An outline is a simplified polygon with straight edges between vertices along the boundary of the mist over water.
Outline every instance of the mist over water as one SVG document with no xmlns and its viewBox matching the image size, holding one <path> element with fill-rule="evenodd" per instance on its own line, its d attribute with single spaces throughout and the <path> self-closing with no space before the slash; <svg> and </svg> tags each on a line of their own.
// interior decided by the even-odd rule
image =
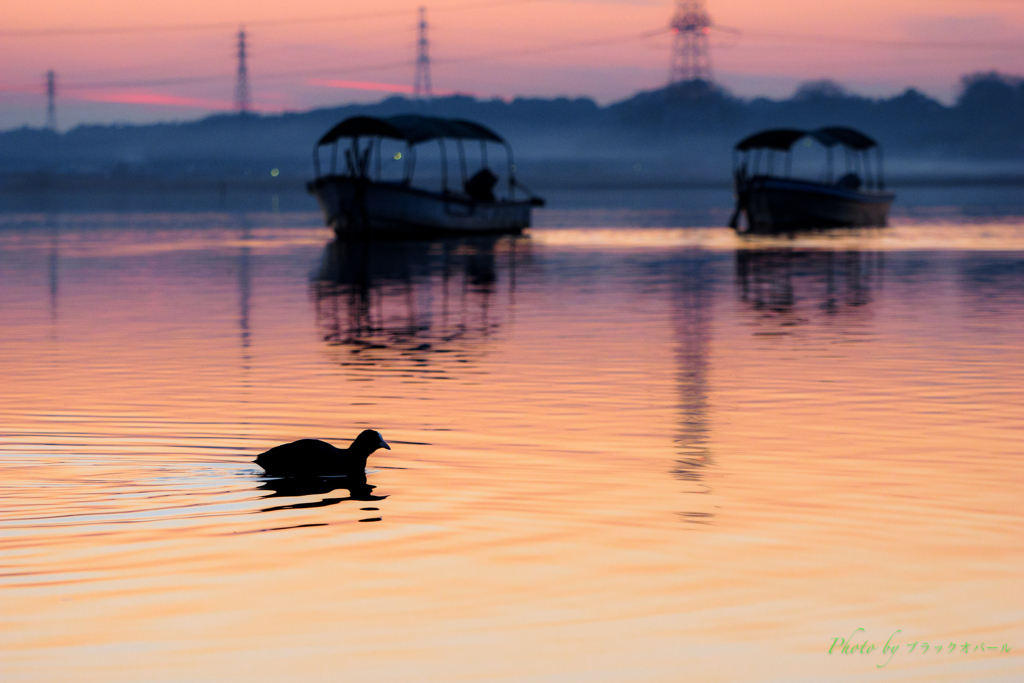
<svg viewBox="0 0 1024 683">
<path fill-rule="evenodd" d="M 5 681 L 276 681 L 285 679 L 407 681 L 856 681 L 895 676 L 901 681 L 1011 681 L 1019 677 L 1024 634 L 1019 456 L 1024 415 L 1024 206 L 1013 188 L 901 190 L 890 228 L 742 239 L 723 226 L 733 206 L 729 190 L 555 191 L 524 237 L 361 244 L 337 243 L 303 196 L 254 194 L 250 199 L 170 196 L 130 205 L 55 203 L 0 213 L 0 492 L 0 677 Z M 378 429 L 393 447 L 370 457 L 366 489 L 342 478 L 296 488 L 268 478 L 250 461 L 270 446 L 308 436 L 344 446 L 364 428 Z M 860 627 L 856 640 L 877 646 L 865 655 L 827 651 Z M 896 630 L 897 653 L 881 650 Z"/>
<path fill-rule="evenodd" d="M 314 198 L 303 189 L 291 187 L 276 192 L 229 187 L 224 192 L 217 188 L 203 190 L 132 192 L 91 190 L 15 193 L 4 195 L 0 216 L 8 216 L 12 226 L 45 214 L 51 222 L 68 213 L 92 216 L 87 221 L 109 220 L 118 225 L 131 220 L 140 220 L 145 224 L 176 219 L 157 218 L 158 214 L 176 215 L 185 224 L 193 224 L 196 219 L 182 214 L 215 214 L 216 225 L 238 220 L 237 216 L 249 214 L 282 226 L 320 227 L 324 223 Z M 543 188 L 546 208 L 534 211 L 533 225 L 545 228 L 576 227 L 717 227 L 727 225 L 735 200 L 731 186 L 706 188 L 652 187 Z M 1024 215 L 1024 196 L 1015 182 L 949 186 L 930 184 L 896 187 L 898 198 L 892 209 L 893 216 L 904 221 L 927 220 L 943 223 L 989 221 Z"/>
</svg>

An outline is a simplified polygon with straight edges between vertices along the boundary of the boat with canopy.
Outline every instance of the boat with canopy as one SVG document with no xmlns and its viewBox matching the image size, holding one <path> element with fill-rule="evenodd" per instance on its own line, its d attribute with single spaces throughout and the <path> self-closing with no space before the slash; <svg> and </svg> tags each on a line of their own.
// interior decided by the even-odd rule
<svg viewBox="0 0 1024 683">
<path fill-rule="evenodd" d="M 881 148 L 876 141 L 860 132 L 846 127 L 827 127 L 816 130 L 772 129 L 749 136 L 737 144 L 734 152 L 733 171 L 737 204 L 729 225 L 739 232 L 768 233 L 820 228 L 884 226 L 895 195 L 885 189 Z M 808 145 L 815 141 L 826 149 L 825 167 L 820 181 L 791 178 L 793 145 L 802 139 Z M 835 151 L 839 147 L 844 152 L 845 174 L 835 179 Z M 776 164 L 781 161 L 780 173 L 776 173 Z"/>
<path fill-rule="evenodd" d="M 413 237 L 442 234 L 518 233 L 530 225 L 532 207 L 543 205 L 543 200 L 535 196 L 516 179 L 511 146 L 490 129 L 471 121 L 414 115 L 402 115 L 383 118 L 360 116 L 344 119 L 319 139 L 313 153 L 315 177 L 306 188 L 316 197 L 324 212 L 327 223 L 341 235 L 374 237 L 395 236 Z M 418 147 L 427 143 L 438 143 L 440 189 L 427 189 L 413 184 Z M 488 165 L 488 147 L 501 146 L 505 151 L 507 191 L 498 196 L 499 177 Z M 465 145 L 466 141 L 480 145 L 476 159 L 480 167 L 470 176 Z M 459 172 L 459 185 L 452 187 L 449 165 L 451 141 L 455 146 Z M 393 167 L 400 159 L 401 177 L 385 179 L 384 166 Z M 329 164 L 323 169 L 322 149 L 330 148 Z M 381 152 L 386 145 L 397 146 L 394 155 Z"/>
</svg>

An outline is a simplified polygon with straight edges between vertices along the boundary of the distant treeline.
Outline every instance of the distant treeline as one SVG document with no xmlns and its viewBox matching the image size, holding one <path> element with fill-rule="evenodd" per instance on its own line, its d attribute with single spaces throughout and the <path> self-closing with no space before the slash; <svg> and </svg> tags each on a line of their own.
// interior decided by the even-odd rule
<svg viewBox="0 0 1024 683">
<path fill-rule="evenodd" d="M 376 104 L 347 106 L 276 115 L 216 115 L 192 122 L 149 125 L 82 125 L 62 134 L 27 127 L 0 133 L 0 185 L 47 183 L 55 177 L 101 177 L 129 182 L 190 178 L 235 183 L 251 177 L 265 183 L 269 168 L 280 168 L 281 183 L 310 175 L 312 144 L 330 126 L 348 116 L 414 113 L 471 119 L 490 126 L 512 142 L 523 168 L 547 184 L 627 183 L 726 181 L 732 144 L 745 135 L 767 127 L 814 127 L 850 124 L 881 141 L 900 176 L 1004 175 L 1024 172 L 1024 80 L 992 72 L 963 77 L 961 94 L 951 107 L 911 89 L 891 98 L 875 99 L 852 94 L 830 81 L 807 82 L 790 99 L 742 99 L 713 84 L 695 80 L 639 94 L 604 108 L 585 98 L 481 100 L 461 95 L 416 101 L 394 96 Z"/>
</svg>

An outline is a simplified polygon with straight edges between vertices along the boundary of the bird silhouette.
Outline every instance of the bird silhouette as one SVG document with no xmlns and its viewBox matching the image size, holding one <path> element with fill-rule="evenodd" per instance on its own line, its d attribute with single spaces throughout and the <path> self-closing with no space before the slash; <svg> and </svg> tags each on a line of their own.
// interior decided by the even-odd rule
<svg viewBox="0 0 1024 683">
<path fill-rule="evenodd" d="M 312 439 L 304 439 L 275 447 L 257 456 L 255 463 L 264 469 L 269 475 L 287 477 L 310 477 L 336 475 L 344 475 L 365 477 L 366 459 L 379 448 L 391 449 L 380 434 L 374 430 L 363 430 L 347 449 L 340 449 L 324 441 Z"/>
</svg>

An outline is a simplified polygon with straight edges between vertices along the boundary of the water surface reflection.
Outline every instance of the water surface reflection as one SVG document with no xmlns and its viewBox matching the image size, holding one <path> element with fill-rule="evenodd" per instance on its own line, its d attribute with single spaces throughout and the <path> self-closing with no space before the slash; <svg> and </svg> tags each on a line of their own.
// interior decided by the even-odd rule
<svg viewBox="0 0 1024 683">
<path fill-rule="evenodd" d="M 347 349 L 348 355 L 339 359 L 343 364 L 370 366 L 391 361 L 418 366 L 471 362 L 513 311 L 517 271 L 530 265 L 530 241 L 522 237 L 482 237 L 433 241 L 376 242 L 335 240 L 326 245 L 312 284 L 317 320 L 324 342 Z M 498 270 L 504 275 L 504 291 L 500 291 Z"/>
<path fill-rule="evenodd" d="M 876 675 L 878 660 L 828 657 L 829 640 L 863 625 L 880 645 L 897 628 L 914 638 L 1020 645 L 1024 629 L 1012 608 L 1021 601 L 1020 425 L 1024 422 L 1024 225 L 895 227 L 885 232 L 742 242 L 726 231 L 538 230 L 529 238 L 357 246 L 329 243 L 329 230 L 271 223 L 267 215 L 112 216 L 38 215 L 0 224 L 0 495 L 0 641 L 5 679 L 118 683 L 150 678 L 234 681 L 347 678 L 378 681 L 703 680 L 855 680 Z M 374 457 L 369 478 L 270 479 L 251 459 L 274 444 L 311 436 L 340 444 L 363 428 L 379 428 L 396 448 Z M 1013 680 L 1020 668 L 1018 653 L 914 659 L 901 651 L 891 664 L 899 681 Z"/>
<path fill-rule="evenodd" d="M 341 489 L 349 491 L 349 497 L 327 498 L 317 501 L 275 506 L 261 509 L 262 512 L 274 512 L 282 510 L 324 507 L 346 501 L 383 501 L 387 496 L 372 495 L 372 491 L 377 487 L 367 483 L 366 476 L 347 475 L 345 476 L 319 477 L 298 477 L 268 478 L 257 488 L 272 492 L 264 498 L 285 497 L 306 497 L 326 494 Z"/>
<path fill-rule="evenodd" d="M 712 340 L 713 303 L 717 281 L 715 262 L 706 252 L 695 250 L 673 263 L 674 276 L 671 295 L 674 327 L 678 341 L 676 356 L 676 372 L 679 396 L 679 430 L 675 440 L 677 455 L 673 474 L 681 480 L 693 483 L 700 482 L 699 492 L 710 493 L 710 488 L 704 480 L 705 470 L 714 465 L 710 440 L 711 433 L 708 378 Z M 701 509 L 693 509 L 679 513 L 680 517 L 690 523 L 709 524 L 715 513 L 704 504 Z"/>
<path fill-rule="evenodd" d="M 871 303 L 877 291 L 883 284 L 884 252 L 842 251 L 819 249 L 760 248 L 736 250 L 735 269 L 740 299 L 764 319 L 773 319 L 780 328 L 805 324 L 817 316 L 862 316 Z"/>
</svg>

